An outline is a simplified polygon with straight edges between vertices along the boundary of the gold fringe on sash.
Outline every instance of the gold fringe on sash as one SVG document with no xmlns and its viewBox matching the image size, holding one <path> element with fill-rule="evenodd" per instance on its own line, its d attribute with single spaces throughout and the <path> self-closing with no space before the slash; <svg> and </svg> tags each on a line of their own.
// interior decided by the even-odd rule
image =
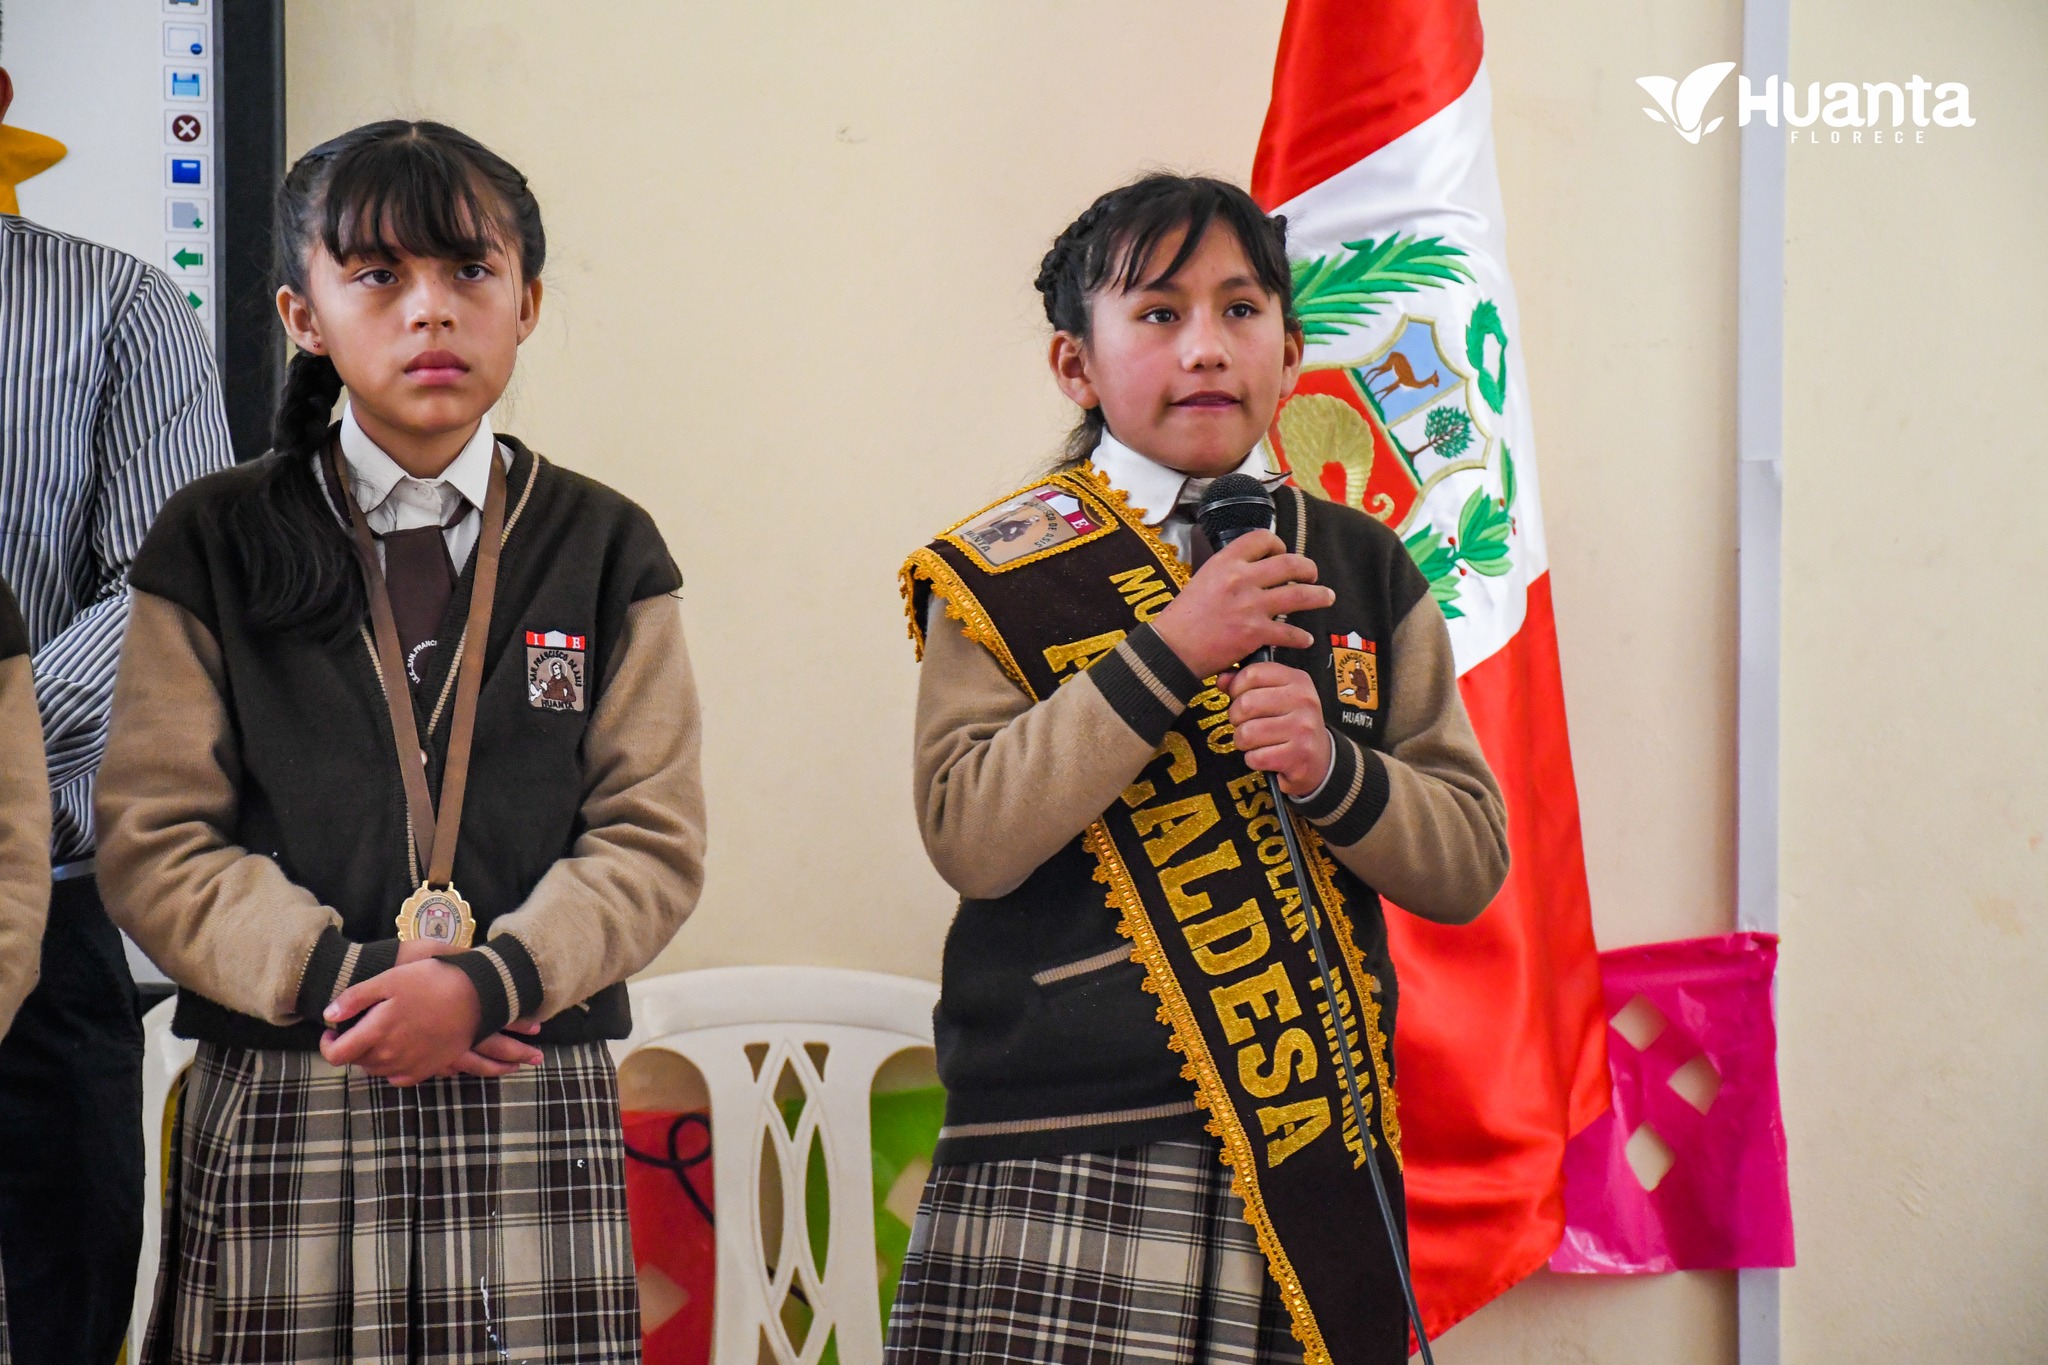
<svg viewBox="0 0 2048 1365">
<path fill-rule="evenodd" d="M 987 648 L 1014 682 L 1030 696 L 1032 691 L 1008 644 L 984 607 L 945 560 L 929 548 L 922 548 L 912 554 L 898 575 L 917 658 L 921 662 L 925 645 L 922 622 L 917 619 L 915 585 L 922 578 L 941 596 L 949 617 L 960 621 L 967 636 Z"/>
<path fill-rule="evenodd" d="M 1391 1073 L 1387 1041 L 1380 1026 L 1382 983 L 1366 970 L 1361 950 L 1356 945 L 1351 923 L 1333 879 L 1334 868 L 1319 834 L 1305 829 L 1303 842 L 1313 866 L 1311 871 L 1320 903 L 1326 908 L 1341 950 L 1354 978 L 1362 985 L 1361 999 L 1356 1001 L 1383 1103 L 1379 1121 L 1398 1168 L 1406 1172 L 1401 1143 L 1398 1096 Z"/>
<path fill-rule="evenodd" d="M 1118 932 L 1133 943 L 1132 957 L 1144 971 L 1143 989 L 1161 999 L 1156 1015 L 1171 1031 L 1169 1046 L 1186 1057 L 1181 1075 L 1196 1084 L 1196 1103 L 1210 1114 L 1206 1130 L 1221 1140 L 1223 1162 L 1232 1170 L 1231 1189 L 1240 1198 L 1291 1320 L 1291 1333 L 1302 1346 L 1307 1365 L 1332 1365 L 1330 1354 L 1298 1276 L 1274 1228 L 1261 1191 L 1255 1157 L 1188 1000 L 1175 977 L 1154 928 L 1143 909 L 1141 896 L 1105 824 L 1098 822 L 1085 831 L 1085 845 L 1098 861 L 1095 878 L 1110 888 L 1105 904 L 1120 913 Z"/>
</svg>

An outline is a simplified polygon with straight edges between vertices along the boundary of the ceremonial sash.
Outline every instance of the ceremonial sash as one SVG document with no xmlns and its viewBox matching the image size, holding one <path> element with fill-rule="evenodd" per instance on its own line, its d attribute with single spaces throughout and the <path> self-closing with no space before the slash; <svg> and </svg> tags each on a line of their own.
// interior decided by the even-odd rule
<svg viewBox="0 0 2048 1365">
<path fill-rule="evenodd" d="M 1275 806 L 1265 781 L 1235 748 L 1227 697 L 1209 679 L 1140 776 L 1084 834 L 1132 952 L 1208 1119 L 1309 1362 L 1404 1360 L 1407 1330 L 1366 1162 L 1377 1148 L 1384 1178 L 1399 1191 L 1399 1128 L 1380 1017 L 1380 982 L 1365 969 L 1325 846 L 1312 826 Z M 1165 608 L 1190 575 L 1187 567 L 1108 484 L 1086 466 L 1057 473 L 961 522 L 910 558 L 901 578 L 921 655 L 923 584 L 941 593 L 947 610 L 1034 701 L 1050 696 Z M 1311 954 L 1302 896 L 1281 835 L 1280 819 L 1294 819 L 1327 944 L 1340 956 L 1335 985 L 1342 1018 L 1333 1022 Z M 1387 1097 L 1384 1112 L 1369 1108 L 1370 1138 L 1358 1133 L 1336 1057 L 1347 1048 L 1365 1094 Z"/>
</svg>

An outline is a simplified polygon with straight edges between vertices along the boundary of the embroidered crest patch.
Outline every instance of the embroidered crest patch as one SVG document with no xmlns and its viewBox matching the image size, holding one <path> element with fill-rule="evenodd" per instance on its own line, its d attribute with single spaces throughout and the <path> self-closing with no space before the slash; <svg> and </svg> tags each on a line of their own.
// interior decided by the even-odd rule
<svg viewBox="0 0 2048 1365">
<path fill-rule="evenodd" d="M 1042 485 L 997 505 L 956 529 L 952 537 L 995 570 L 1033 555 L 1095 533 L 1103 529 L 1076 495 L 1058 485 Z"/>
<path fill-rule="evenodd" d="M 1338 700 L 1345 705 L 1363 710 L 1376 709 L 1379 704 L 1376 649 L 1375 642 L 1363 639 L 1357 632 L 1331 635 L 1333 667 L 1336 676 Z"/>
<path fill-rule="evenodd" d="M 537 709 L 582 712 L 585 708 L 585 665 L 586 637 L 557 631 L 541 632 L 529 631 L 525 634 L 527 649 L 527 685 L 529 704 Z"/>
</svg>

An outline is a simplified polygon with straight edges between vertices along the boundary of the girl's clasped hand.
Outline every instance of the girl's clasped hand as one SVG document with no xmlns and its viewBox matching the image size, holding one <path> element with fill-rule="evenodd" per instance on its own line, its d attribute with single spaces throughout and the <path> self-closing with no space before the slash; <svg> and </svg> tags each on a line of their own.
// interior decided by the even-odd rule
<svg viewBox="0 0 2048 1365">
<path fill-rule="evenodd" d="M 345 989 L 325 1010 L 321 1054 L 333 1066 L 353 1065 L 402 1087 L 436 1076 L 463 1074 L 490 1077 L 506 1076 L 521 1065 L 539 1065 L 544 1058 L 539 1049 L 509 1034 L 536 1035 L 541 1027 L 537 1021 L 521 1021 L 472 1045 L 480 1010 L 474 988 L 462 972 L 433 960 L 448 951 L 447 946 L 416 939 L 399 945 L 397 967 Z"/>
</svg>

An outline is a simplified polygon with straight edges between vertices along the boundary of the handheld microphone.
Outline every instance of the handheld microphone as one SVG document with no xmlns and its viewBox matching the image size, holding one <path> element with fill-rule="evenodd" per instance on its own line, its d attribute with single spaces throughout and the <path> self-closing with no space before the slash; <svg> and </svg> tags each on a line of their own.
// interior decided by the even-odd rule
<svg viewBox="0 0 2048 1365">
<path fill-rule="evenodd" d="M 1261 481 L 1249 475 L 1233 473 L 1216 478 L 1204 493 L 1196 510 L 1195 519 L 1214 550 L 1221 550 L 1249 531 L 1272 529 L 1275 519 L 1275 504 L 1270 493 Z M 1272 661 L 1273 647 L 1263 646 L 1250 656 L 1250 662 Z"/>
<path fill-rule="evenodd" d="M 1270 529 L 1274 525 L 1275 505 L 1271 494 L 1258 479 L 1249 475 L 1233 473 L 1215 479 L 1202 496 L 1196 512 L 1196 520 L 1215 549 L 1219 550 L 1251 530 Z"/>
<path fill-rule="evenodd" d="M 1234 473 L 1217 478 L 1203 494 L 1194 517 L 1215 550 L 1219 551 L 1249 531 L 1272 529 L 1275 518 L 1275 503 L 1265 485 L 1252 476 Z M 1264 774 L 1276 810 L 1289 813 L 1279 824 L 1298 887 L 1304 899 L 1310 951 L 1333 1020 L 1343 1017 L 1335 991 L 1333 972 L 1319 929 L 1320 911 L 1315 903 L 1314 884 L 1298 843 L 1291 807 L 1274 773 Z M 1406 1309 L 1424 1365 L 1434 1365 L 1431 1347 L 1412 1286 L 1404 1231 L 1396 1220 L 1376 1156 L 1369 1156 L 1366 1162 L 1394 1260 Z M 1373 1133 L 1364 1104 L 1357 1072 L 1347 1047 L 1336 1053 L 1355 1121 L 1369 1142 Z M 1385 1095 L 1379 1094 L 1377 1073 L 1368 1075 L 1382 1115 L 1386 1112 Z M 1251 660 L 1262 662 L 1273 658 L 1271 646 L 1256 650 Z"/>
</svg>

